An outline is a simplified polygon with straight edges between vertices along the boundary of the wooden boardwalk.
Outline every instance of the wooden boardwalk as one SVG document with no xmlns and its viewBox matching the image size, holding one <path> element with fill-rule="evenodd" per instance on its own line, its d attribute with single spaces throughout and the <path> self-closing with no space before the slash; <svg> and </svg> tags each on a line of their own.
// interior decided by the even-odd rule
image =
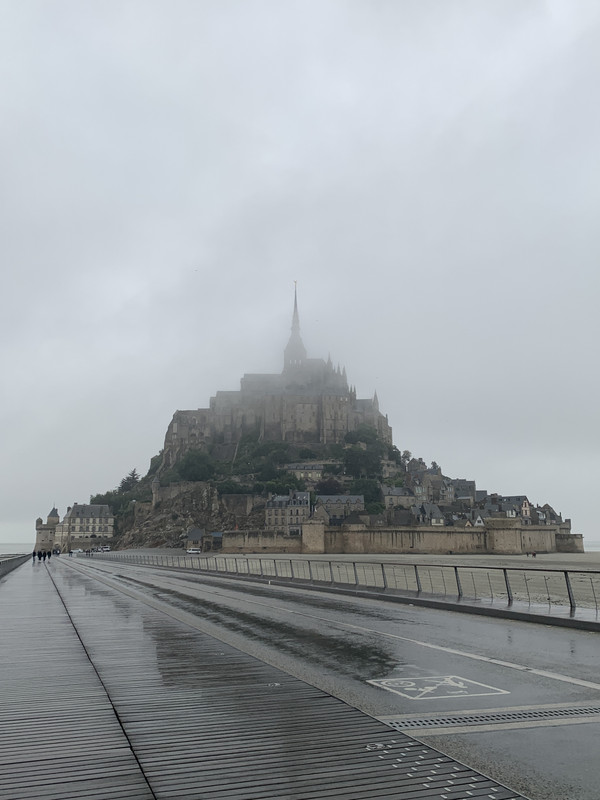
<svg viewBox="0 0 600 800">
<path fill-rule="evenodd" d="M 0 580 L 0 799 L 5 800 L 99 800 L 155 798 L 219 800 L 316 800 L 463 800 L 474 798 L 516 799 L 522 796 L 320 691 L 93 579 L 64 557 L 47 564 L 24 565 Z"/>
</svg>

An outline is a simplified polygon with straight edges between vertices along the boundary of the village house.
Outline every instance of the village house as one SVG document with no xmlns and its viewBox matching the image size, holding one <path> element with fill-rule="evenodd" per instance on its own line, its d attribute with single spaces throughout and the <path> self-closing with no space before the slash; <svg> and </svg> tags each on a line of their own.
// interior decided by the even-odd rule
<svg viewBox="0 0 600 800">
<path fill-rule="evenodd" d="M 364 511 L 364 495 L 318 495 L 316 498 L 316 508 L 321 507 L 326 511 L 331 525 L 342 524 L 346 518 L 355 512 Z"/>
<path fill-rule="evenodd" d="M 69 507 L 61 523 L 58 511 L 53 508 L 44 524 L 41 518 L 36 519 L 36 549 L 43 549 L 58 550 L 62 552 L 77 548 L 86 549 L 93 549 L 100 546 L 109 546 L 114 534 L 114 517 L 108 505 L 100 504 L 82 504 L 74 503 L 73 507 Z"/>
<path fill-rule="evenodd" d="M 384 504 L 387 509 L 398 507 L 408 508 L 415 503 L 415 495 L 411 490 L 403 487 L 396 487 L 383 485 L 382 490 L 382 495 Z"/>
<path fill-rule="evenodd" d="M 265 530 L 282 532 L 287 535 L 300 535 L 302 523 L 309 518 L 311 510 L 310 505 L 310 493 L 290 490 L 288 495 L 272 495 L 266 504 L 265 513 Z"/>
</svg>

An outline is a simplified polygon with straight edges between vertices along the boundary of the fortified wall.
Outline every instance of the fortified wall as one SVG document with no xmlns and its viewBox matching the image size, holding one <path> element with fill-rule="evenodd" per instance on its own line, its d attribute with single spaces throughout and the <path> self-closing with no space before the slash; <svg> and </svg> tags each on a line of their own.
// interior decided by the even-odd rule
<svg viewBox="0 0 600 800">
<path fill-rule="evenodd" d="M 582 535 L 564 533 L 559 526 L 530 526 L 508 525 L 501 520 L 493 527 L 482 529 L 450 529 L 437 526 L 412 528 L 403 527 L 367 529 L 361 525 L 328 527 L 323 522 L 310 520 L 302 525 L 302 536 L 285 536 L 280 533 L 265 531 L 231 531 L 223 533 L 223 553 L 246 553 L 367 554 L 481 554 L 518 555 L 533 552 L 539 553 L 562 552 L 584 552 Z"/>
</svg>

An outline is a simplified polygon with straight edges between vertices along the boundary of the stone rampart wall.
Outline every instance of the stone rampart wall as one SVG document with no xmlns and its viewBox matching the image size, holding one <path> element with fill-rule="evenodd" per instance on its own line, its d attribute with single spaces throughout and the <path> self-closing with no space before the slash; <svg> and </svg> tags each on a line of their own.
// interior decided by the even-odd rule
<svg viewBox="0 0 600 800">
<path fill-rule="evenodd" d="M 502 527 L 497 524 L 491 529 L 459 529 L 432 527 L 367 529 L 359 525 L 354 526 L 326 527 L 323 522 L 312 520 L 304 524 L 301 537 L 286 536 L 280 533 L 265 531 L 236 531 L 223 533 L 223 552 L 282 552 L 312 554 L 418 554 L 456 554 L 479 553 L 514 554 L 556 552 L 583 552 L 581 537 L 568 536 L 553 526 L 514 526 Z"/>
<path fill-rule="evenodd" d="M 302 536 L 290 536 L 277 532 L 254 530 L 252 531 L 232 531 L 223 533 L 222 553 L 302 553 Z"/>
<path fill-rule="evenodd" d="M 556 546 L 557 552 L 570 553 L 584 553 L 584 542 L 582 534 L 568 534 L 561 532 L 556 534 Z"/>
<path fill-rule="evenodd" d="M 357 530 L 342 528 L 327 528 L 325 536 L 325 553 L 387 554 L 400 553 L 437 553 L 441 554 L 458 553 L 482 553 L 489 552 L 487 533 L 471 529 L 467 531 L 436 527 L 423 527 L 415 529 L 405 528 L 386 528 L 375 530 Z"/>
</svg>

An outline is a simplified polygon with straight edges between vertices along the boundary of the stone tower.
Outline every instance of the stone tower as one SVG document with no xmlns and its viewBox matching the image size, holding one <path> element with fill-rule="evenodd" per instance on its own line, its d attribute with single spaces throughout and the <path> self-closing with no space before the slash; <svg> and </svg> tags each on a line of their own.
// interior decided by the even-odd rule
<svg viewBox="0 0 600 800">
<path fill-rule="evenodd" d="M 47 517 L 47 522 L 44 524 L 41 517 L 36 520 L 36 539 L 35 550 L 53 550 L 57 527 L 60 521 L 59 513 L 54 505 Z"/>
</svg>

